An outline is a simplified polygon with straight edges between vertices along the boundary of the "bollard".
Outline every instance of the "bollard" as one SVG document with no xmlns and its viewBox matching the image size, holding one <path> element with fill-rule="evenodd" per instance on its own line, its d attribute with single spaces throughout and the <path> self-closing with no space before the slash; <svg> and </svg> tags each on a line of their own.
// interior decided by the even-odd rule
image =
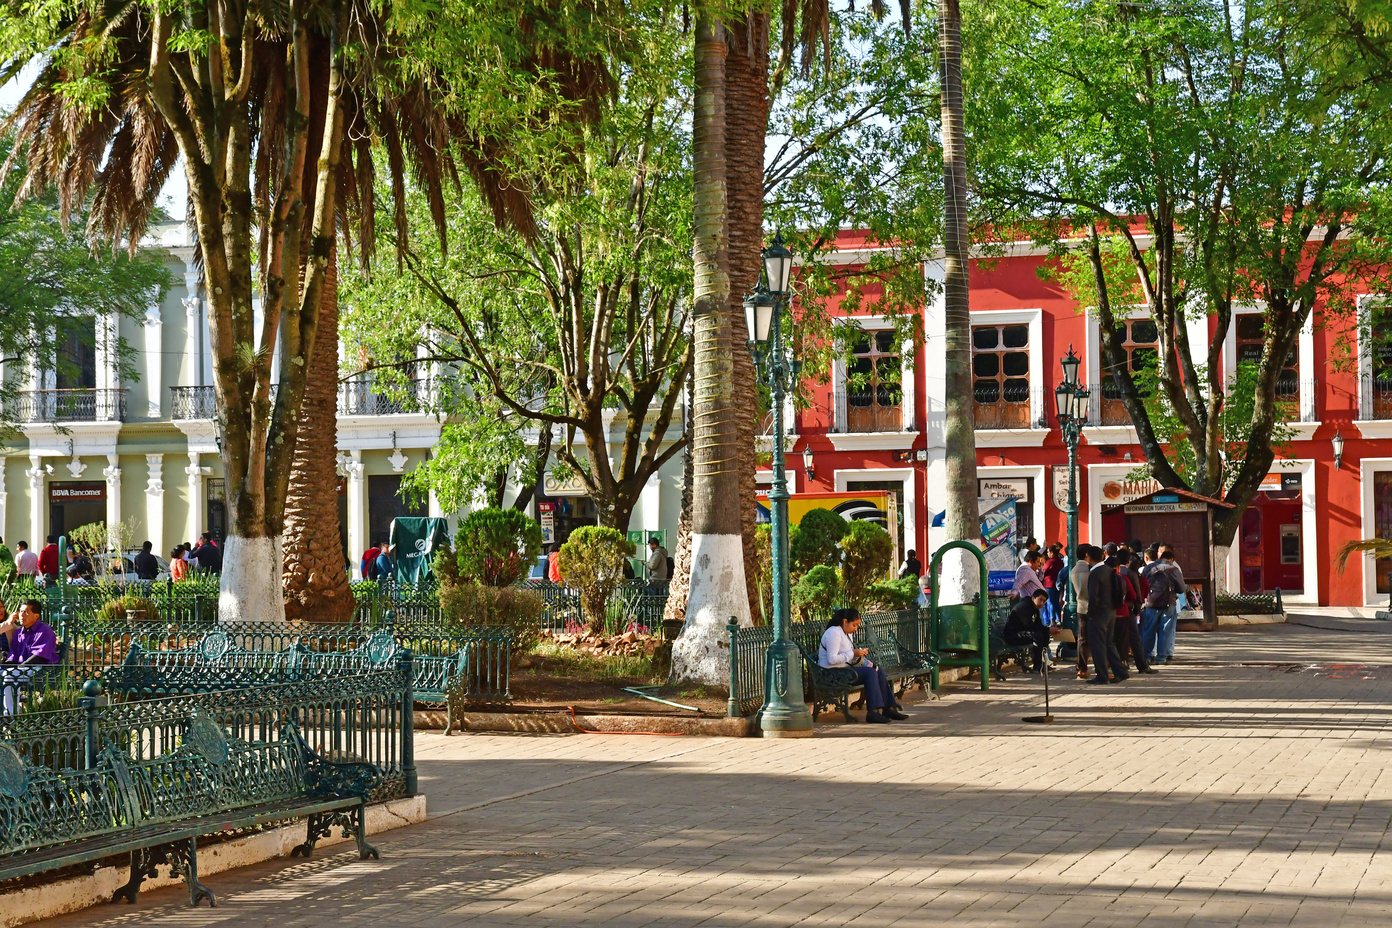
<svg viewBox="0 0 1392 928">
<path fill-rule="evenodd" d="M 409 649 L 404 649 L 399 657 L 404 687 L 402 702 L 402 741 L 401 754 L 402 770 L 405 782 L 405 792 L 408 797 L 416 795 L 418 791 L 418 780 L 414 757 L 414 724 L 413 655 Z"/>
<path fill-rule="evenodd" d="M 739 701 L 736 696 L 738 679 L 738 642 L 739 624 L 733 615 L 728 621 L 726 626 L 730 641 L 729 668 L 729 694 L 727 702 L 727 717 L 736 718 L 741 716 Z"/>
<path fill-rule="evenodd" d="M 84 769 L 90 770 L 96 768 L 101 747 L 98 723 L 98 708 L 105 701 L 101 698 L 103 690 L 100 681 L 88 680 L 83 685 L 81 690 L 83 694 L 77 702 L 84 711 L 86 727 Z"/>
</svg>

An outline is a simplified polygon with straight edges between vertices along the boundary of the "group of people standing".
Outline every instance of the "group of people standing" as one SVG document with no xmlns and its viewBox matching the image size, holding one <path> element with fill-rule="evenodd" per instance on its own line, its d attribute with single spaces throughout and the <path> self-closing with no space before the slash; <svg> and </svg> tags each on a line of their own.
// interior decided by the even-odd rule
<svg viewBox="0 0 1392 928">
<path fill-rule="evenodd" d="M 1154 666 L 1173 660 L 1178 611 L 1188 603 L 1189 589 L 1171 546 L 1156 543 L 1144 548 L 1137 541 L 1129 545 L 1078 546 L 1078 562 L 1068 568 L 1060 544 L 1041 551 L 1031 538 L 1022 552 L 1011 594 L 1016 600 L 1002 635 L 1012 645 L 1030 644 L 1034 670 L 1039 671 L 1050 638 L 1063 635 L 1059 627 L 1067 583 L 1073 587 L 1078 619 L 1077 676 L 1087 680 L 1089 656 L 1095 671 L 1089 682 L 1100 686 L 1129 679 L 1129 662 L 1142 674 L 1158 673 Z"/>
</svg>

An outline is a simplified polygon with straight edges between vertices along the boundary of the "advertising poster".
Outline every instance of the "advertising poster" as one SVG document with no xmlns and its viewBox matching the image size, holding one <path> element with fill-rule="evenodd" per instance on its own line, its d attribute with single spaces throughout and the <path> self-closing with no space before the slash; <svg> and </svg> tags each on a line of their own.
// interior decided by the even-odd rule
<svg viewBox="0 0 1392 928">
<path fill-rule="evenodd" d="M 1017 564 L 1016 546 L 1018 525 L 1015 498 L 1003 499 L 979 499 L 981 526 L 981 546 L 984 553 L 988 572 L 988 590 L 993 593 L 1009 591 L 1013 585 Z"/>
<path fill-rule="evenodd" d="M 805 514 L 814 509 L 825 509 L 836 513 L 848 521 L 871 521 L 883 528 L 889 533 L 895 545 L 891 557 L 890 575 L 894 574 L 902 558 L 898 542 L 899 515 L 895 494 L 881 490 L 837 493 L 815 493 L 793 494 L 788 501 L 789 527 L 798 525 Z M 758 524 L 764 524 L 771 521 L 767 494 L 759 493 L 756 497 Z"/>
</svg>

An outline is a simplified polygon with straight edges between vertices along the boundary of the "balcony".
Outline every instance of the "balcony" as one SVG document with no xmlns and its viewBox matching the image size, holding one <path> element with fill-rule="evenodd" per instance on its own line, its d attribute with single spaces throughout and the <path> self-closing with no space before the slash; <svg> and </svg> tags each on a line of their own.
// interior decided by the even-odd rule
<svg viewBox="0 0 1392 928">
<path fill-rule="evenodd" d="M 1275 400 L 1283 409 L 1282 421 L 1289 423 L 1312 423 L 1320 421 L 1318 411 L 1318 380 L 1313 378 L 1301 380 L 1293 376 L 1293 372 L 1287 371 L 1276 381 Z"/>
<path fill-rule="evenodd" d="M 214 419 L 215 401 L 214 388 L 210 386 L 187 386 L 185 387 L 172 387 L 171 417 L 175 420 Z"/>
<path fill-rule="evenodd" d="M 1046 429 L 1050 426 L 1044 413 L 1043 394 L 1042 388 L 1007 383 L 1003 387 L 993 382 L 983 384 L 979 381 L 974 390 L 974 420 L 976 429 L 998 430 Z"/>
<path fill-rule="evenodd" d="M 384 390 L 369 380 L 350 380 L 339 385 L 338 402 L 338 414 L 344 416 L 370 416 L 429 413 L 434 400 L 434 382 L 429 379 L 411 380 Z"/>
<path fill-rule="evenodd" d="M 839 390 L 835 392 L 835 410 L 833 432 L 840 434 L 867 434 L 905 431 L 901 393 L 897 390 L 882 389 L 866 391 L 853 391 Z"/>
<path fill-rule="evenodd" d="M 126 389 L 114 389 L 76 388 L 19 392 L 15 398 L 15 420 L 28 423 L 51 422 L 124 422 L 126 414 Z"/>
</svg>

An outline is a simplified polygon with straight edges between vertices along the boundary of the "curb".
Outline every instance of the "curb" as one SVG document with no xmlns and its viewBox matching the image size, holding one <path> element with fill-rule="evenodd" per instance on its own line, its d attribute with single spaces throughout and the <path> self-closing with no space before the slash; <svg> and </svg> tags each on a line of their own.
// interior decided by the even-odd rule
<svg viewBox="0 0 1392 928">
<path fill-rule="evenodd" d="M 129 865 L 105 866 L 99 864 L 93 873 L 30 886 L 0 895 L 0 928 L 8 928 L 79 911 L 110 901 L 116 890 L 129 879 Z M 274 829 L 198 848 L 198 873 L 202 877 L 289 855 L 291 849 L 304 841 L 305 824 L 303 819 Z M 414 797 L 370 805 L 367 809 L 366 832 L 371 835 L 426 820 L 426 796 L 419 794 Z M 182 880 L 171 876 L 162 868 L 160 875 L 144 880 L 140 893 L 182 884 Z M 320 839 L 315 850 L 352 841 L 340 836 L 335 828 L 334 836 Z M 123 909 L 133 914 L 139 911 L 135 905 Z"/>
<path fill-rule="evenodd" d="M 520 733 L 590 733 L 688 735 L 727 737 L 747 737 L 754 733 L 753 718 L 707 718 L 641 715 L 578 714 L 573 718 L 568 711 L 558 710 L 553 712 L 521 713 L 464 713 L 456 721 L 458 731 Z M 443 712 L 441 714 L 439 729 L 444 729 Z"/>
<path fill-rule="evenodd" d="M 1275 614 L 1229 615 L 1220 615 L 1217 622 L 1221 626 L 1234 626 L 1280 624 L 1287 622 L 1286 614 Z"/>
</svg>

